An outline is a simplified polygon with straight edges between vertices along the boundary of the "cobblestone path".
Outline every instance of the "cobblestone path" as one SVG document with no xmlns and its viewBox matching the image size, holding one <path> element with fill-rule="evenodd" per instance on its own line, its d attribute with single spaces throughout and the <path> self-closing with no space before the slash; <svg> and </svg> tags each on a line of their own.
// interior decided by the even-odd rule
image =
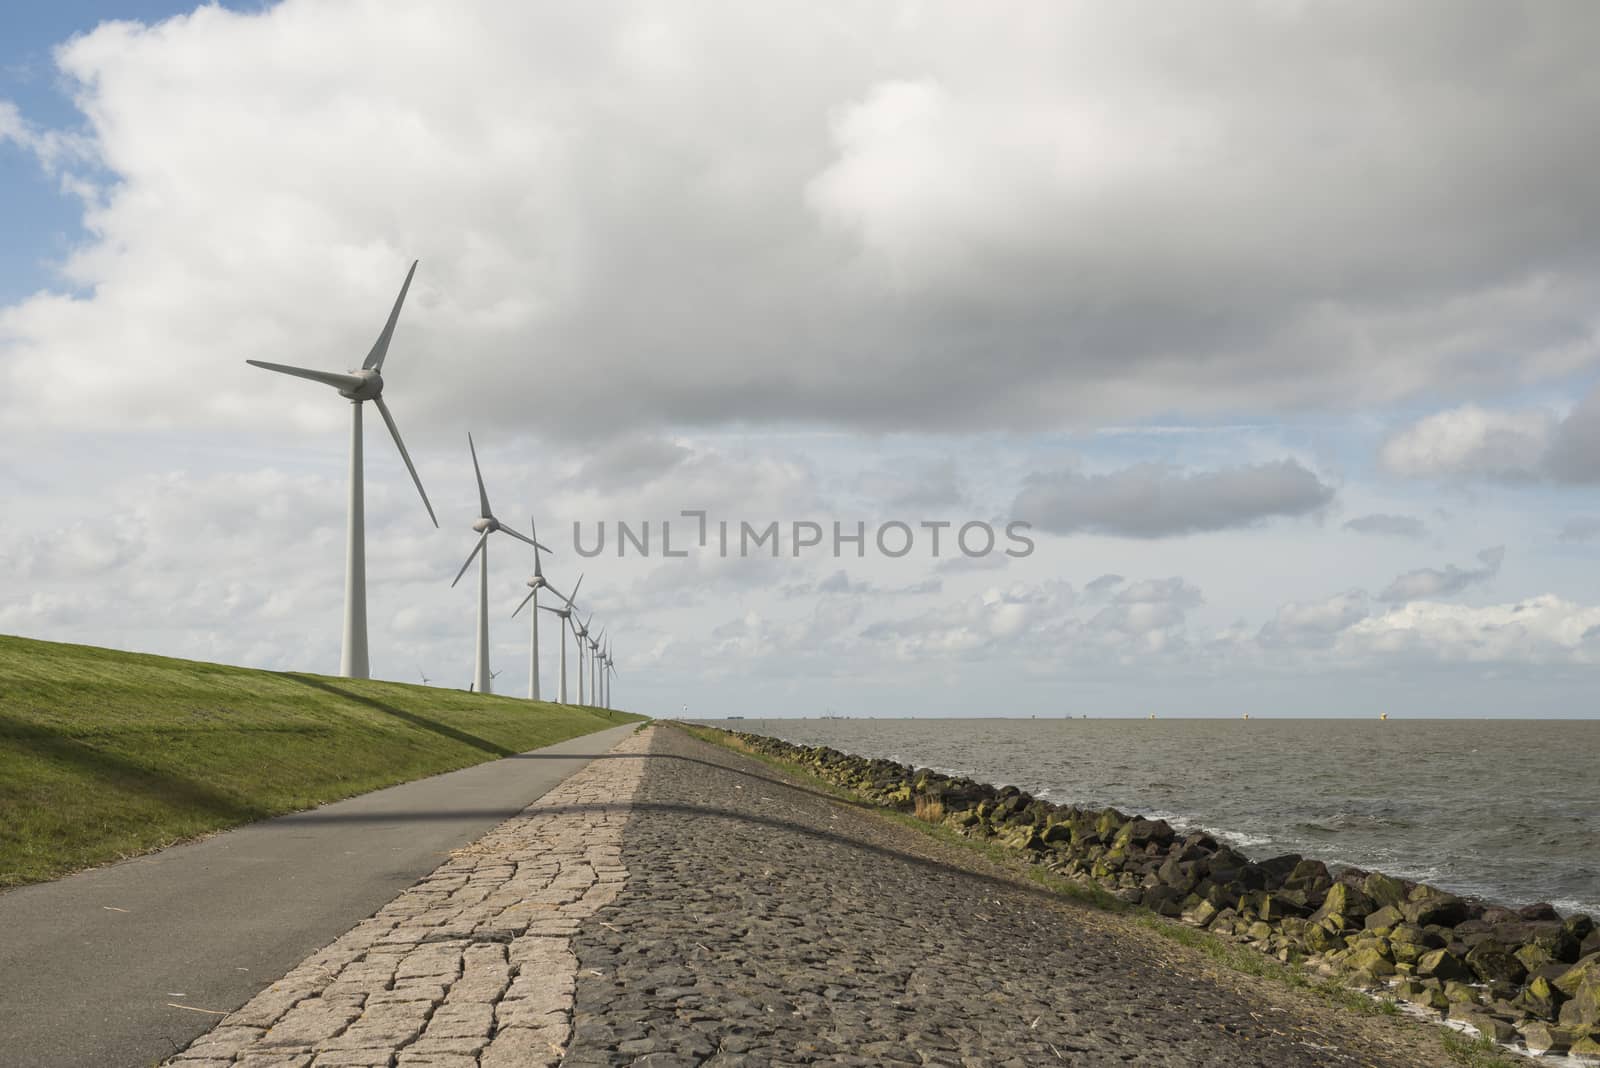
<svg viewBox="0 0 1600 1068">
<path fill-rule="evenodd" d="M 570 1034 L 576 960 L 570 942 L 579 925 L 617 897 L 627 876 L 619 855 L 628 804 L 639 784 L 650 730 L 630 735 L 607 756 L 595 760 L 524 811 L 461 851 L 373 916 L 305 961 L 166 1063 L 177 1068 L 367 1068 L 393 1065 L 436 1068 L 526 1068 L 558 1064 Z"/>
<path fill-rule="evenodd" d="M 1068 902 L 997 874 L 982 857 L 782 781 L 768 767 L 670 728 L 658 728 L 624 839 L 622 859 L 630 874 L 625 894 L 586 923 L 575 945 L 579 963 L 574 1032 L 566 1066 L 635 1065 L 645 1068 L 825 1063 L 851 1065 L 958 1065 L 1407 1066 L 1442 1063 L 1437 1036 L 1405 1021 L 1357 1015 L 1267 980 L 1228 971 L 1124 918 Z"/>
</svg>

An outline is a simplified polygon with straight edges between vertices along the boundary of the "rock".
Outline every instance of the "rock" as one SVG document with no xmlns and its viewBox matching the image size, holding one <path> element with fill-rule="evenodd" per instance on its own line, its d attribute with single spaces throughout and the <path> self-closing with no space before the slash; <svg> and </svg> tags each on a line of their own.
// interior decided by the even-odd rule
<svg viewBox="0 0 1600 1068">
<path fill-rule="evenodd" d="M 1446 927 L 1454 927 L 1470 918 L 1470 908 L 1461 898 L 1430 887 L 1418 887 L 1413 893 L 1413 900 L 1403 905 L 1403 913 L 1408 922 L 1421 926 L 1435 924 Z"/>
<path fill-rule="evenodd" d="M 1552 1027 L 1542 1022 L 1535 1021 L 1525 1024 L 1521 1029 L 1523 1039 L 1529 1051 L 1534 1054 L 1554 1053 L 1559 1054 L 1566 1052 L 1572 1046 L 1573 1038 L 1572 1032 Z"/>
<path fill-rule="evenodd" d="M 1298 854 L 1285 854 L 1259 862 L 1259 866 L 1267 876 L 1268 888 L 1277 888 L 1282 886 L 1284 882 L 1300 863 L 1303 858 Z"/>
<path fill-rule="evenodd" d="M 1485 983 L 1504 983 L 1514 985 L 1521 984 L 1527 975 L 1527 968 L 1511 952 L 1497 942 L 1485 941 L 1474 948 L 1466 955 L 1465 962 Z"/>
<path fill-rule="evenodd" d="M 1575 995 L 1580 987 L 1586 985 L 1600 985 L 1600 954 L 1594 954 L 1585 957 L 1565 971 L 1552 981 L 1556 989 L 1569 996 Z"/>
<path fill-rule="evenodd" d="M 1366 916 L 1364 926 L 1367 931 L 1382 932 L 1390 931 L 1401 923 L 1405 919 L 1404 915 L 1398 907 L 1391 905 L 1380 908 Z"/>
<path fill-rule="evenodd" d="M 1441 988 L 1428 986 L 1413 981 L 1410 985 L 1398 992 L 1398 996 L 1410 1003 L 1439 1012 L 1447 1011 L 1450 1005 Z"/>
<path fill-rule="evenodd" d="M 1202 900 L 1197 905 L 1182 914 L 1181 919 L 1186 923 L 1199 927 L 1207 927 L 1218 914 L 1218 909 L 1210 901 Z"/>
<path fill-rule="evenodd" d="M 1447 980 L 1444 985 L 1444 991 L 1447 999 L 1454 1003 L 1458 1002 L 1476 1004 L 1480 1001 L 1478 992 L 1472 987 L 1463 982 Z"/>
<path fill-rule="evenodd" d="M 1596 930 L 1596 925 L 1591 917 L 1586 914 L 1576 914 L 1564 920 L 1564 927 L 1578 939 L 1580 943 Z"/>
<path fill-rule="evenodd" d="M 1327 887 L 1331 886 L 1332 880 L 1324 863 L 1317 860 L 1302 860 L 1294 868 L 1285 880 L 1285 889 L 1310 890 L 1313 886 Z"/>
<path fill-rule="evenodd" d="M 1375 946 L 1354 950 L 1346 960 L 1346 964 L 1351 970 L 1368 972 L 1373 976 L 1386 976 L 1395 974 L 1395 967 L 1392 961 Z"/>
<path fill-rule="evenodd" d="M 1578 1030 L 1600 1030 L 1600 982 L 1590 982 L 1579 986 L 1566 1002 L 1560 1006 L 1558 1019 L 1563 1026 Z"/>
<path fill-rule="evenodd" d="M 1588 1064 L 1600 1063 L 1600 1035 L 1592 1034 L 1586 1037 L 1574 1039 L 1568 1051 L 1568 1056 Z"/>
<path fill-rule="evenodd" d="M 1322 905 L 1313 916 L 1313 920 L 1320 920 L 1332 915 L 1337 915 L 1348 920 L 1365 918 L 1378 907 L 1363 891 L 1340 881 L 1333 885 L 1328 891 Z"/>
<path fill-rule="evenodd" d="M 1538 921 L 1552 921 L 1561 922 L 1560 913 L 1550 903 L 1536 903 L 1516 909 L 1518 915 L 1525 920 Z"/>
<path fill-rule="evenodd" d="M 1344 948 L 1346 944 L 1345 938 L 1341 935 L 1332 931 L 1321 923 L 1311 923 L 1304 932 L 1304 942 L 1308 951 L 1314 953 L 1325 953 Z"/>
<path fill-rule="evenodd" d="M 1537 1019 L 1550 1020 L 1556 1019 L 1562 996 L 1554 990 L 1547 979 L 1535 975 L 1523 990 L 1513 999 L 1512 1006 L 1515 1010 Z"/>
<path fill-rule="evenodd" d="M 1443 981 L 1469 981 L 1476 977 L 1473 972 L 1458 956 L 1446 949 L 1438 949 L 1423 954 L 1417 961 L 1417 974 L 1424 976 L 1430 976 Z"/>
<path fill-rule="evenodd" d="M 1407 888 L 1403 881 L 1380 873 L 1370 873 L 1363 882 L 1362 889 L 1366 896 L 1378 906 L 1398 906 L 1406 900 Z"/>
<path fill-rule="evenodd" d="M 1509 1042 L 1516 1037 L 1516 1032 L 1509 1021 L 1499 1018 L 1481 1010 L 1465 1009 L 1458 1004 L 1450 1007 L 1450 1018 L 1459 1020 L 1478 1031 L 1480 1035 L 1497 1042 Z"/>
</svg>

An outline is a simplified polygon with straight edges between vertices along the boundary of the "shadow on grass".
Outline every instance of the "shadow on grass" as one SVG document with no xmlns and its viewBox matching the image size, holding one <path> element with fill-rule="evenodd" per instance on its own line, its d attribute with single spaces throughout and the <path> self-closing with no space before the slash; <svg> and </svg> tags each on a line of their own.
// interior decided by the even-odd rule
<svg viewBox="0 0 1600 1068">
<path fill-rule="evenodd" d="M 141 794 L 165 803 L 198 809 L 234 823 L 260 819 L 269 811 L 239 801 L 200 783 L 189 780 L 169 769 L 156 770 L 78 739 L 70 737 L 0 714 L 0 740 L 47 760 L 70 765 L 87 774 L 99 783 Z"/>
<path fill-rule="evenodd" d="M 421 728 L 495 756 L 506 757 L 517 755 L 516 751 L 442 723 L 330 684 L 319 679 L 297 674 L 290 673 L 280 676 L 290 681 L 365 705 Z"/>
</svg>

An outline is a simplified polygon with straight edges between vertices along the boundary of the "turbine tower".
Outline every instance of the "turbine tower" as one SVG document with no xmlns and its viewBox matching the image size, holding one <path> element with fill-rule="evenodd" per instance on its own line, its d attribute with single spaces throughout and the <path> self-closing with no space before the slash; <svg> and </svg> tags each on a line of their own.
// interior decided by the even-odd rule
<svg viewBox="0 0 1600 1068">
<path fill-rule="evenodd" d="M 581 572 L 570 596 L 563 596 L 551 586 L 552 593 L 562 598 L 564 604 L 559 607 L 539 605 L 538 609 L 551 612 L 559 617 L 561 622 L 558 626 L 558 637 L 560 642 L 559 677 L 559 701 L 563 704 L 568 704 L 567 673 L 567 661 L 565 641 L 565 629 L 570 622 L 573 611 L 573 602 L 583 579 Z"/>
<path fill-rule="evenodd" d="M 249 365 L 329 385 L 351 402 L 352 422 L 349 456 L 349 504 L 347 528 L 347 558 L 344 617 L 340 669 L 341 676 L 364 679 L 370 676 L 367 626 L 364 540 L 364 480 L 362 403 L 372 400 L 384 421 L 436 527 L 438 522 L 390 411 L 382 398 L 384 383 L 381 372 L 406 294 L 418 263 L 413 261 L 385 325 L 361 367 L 342 374 L 248 359 Z"/>
<path fill-rule="evenodd" d="M 608 641 L 608 647 L 605 656 L 606 681 L 605 690 L 606 708 L 612 708 L 611 689 L 610 677 L 615 675 L 614 659 Z"/>
<path fill-rule="evenodd" d="M 604 628 L 589 640 L 590 649 L 591 689 L 592 703 L 603 708 L 603 702 L 601 696 L 601 686 L 602 672 L 600 660 L 601 641 L 605 632 Z"/>
<path fill-rule="evenodd" d="M 577 688 L 578 705 L 586 705 L 585 688 L 585 675 L 587 662 L 586 645 L 588 634 L 588 621 L 580 623 L 573 621 L 568 621 L 572 623 L 578 657 Z M 592 621 L 592 611 L 588 619 Z"/>
<path fill-rule="evenodd" d="M 475 558 L 480 559 L 475 671 L 474 679 L 477 692 L 491 693 L 492 676 L 489 669 L 488 590 L 487 540 L 492 533 L 499 531 L 545 551 L 552 551 L 547 547 L 541 546 L 533 539 L 519 533 L 499 522 L 493 515 L 484 485 L 472 437 L 469 432 L 469 446 L 472 456 L 480 502 L 480 516 L 472 525 L 472 529 L 480 533 L 479 539 L 452 583 L 452 588 L 458 583 Z"/>
<path fill-rule="evenodd" d="M 527 583 L 531 591 L 512 613 L 513 618 L 532 601 L 535 610 L 530 613 L 529 699 L 537 702 L 540 698 L 539 653 L 537 614 L 537 594 L 540 589 L 550 587 L 542 573 L 542 564 L 537 538 L 536 524 L 530 517 L 530 532 L 535 544 L 535 569 Z"/>
</svg>

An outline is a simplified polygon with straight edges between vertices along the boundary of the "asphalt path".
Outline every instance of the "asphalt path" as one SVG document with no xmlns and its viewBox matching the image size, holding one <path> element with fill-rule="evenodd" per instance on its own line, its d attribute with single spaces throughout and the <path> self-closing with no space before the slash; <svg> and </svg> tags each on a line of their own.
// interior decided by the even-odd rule
<svg viewBox="0 0 1600 1068">
<path fill-rule="evenodd" d="M 0 894 L 0 1067 L 148 1066 L 175 1052 L 308 956 L 359 922 L 440 864 L 450 850 L 467 844 L 532 802 L 634 730 L 630 723 L 526 753 L 351 798 L 307 812 L 272 819 L 135 859 Z"/>
</svg>

